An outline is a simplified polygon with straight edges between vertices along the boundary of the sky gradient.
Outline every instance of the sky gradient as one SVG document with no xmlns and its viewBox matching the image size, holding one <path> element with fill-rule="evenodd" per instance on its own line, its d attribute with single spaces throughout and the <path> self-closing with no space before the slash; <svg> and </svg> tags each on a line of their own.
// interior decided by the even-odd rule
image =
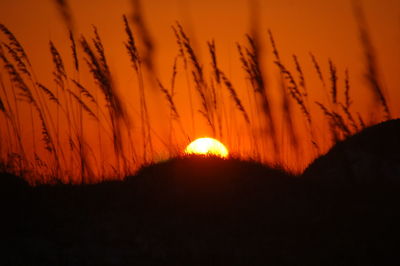
<svg viewBox="0 0 400 266">
<path fill-rule="evenodd" d="M 219 65 L 237 90 L 245 105 L 250 108 L 251 102 L 248 98 L 248 84 L 239 59 L 236 44 L 246 42 L 245 34 L 250 32 L 255 18 L 262 48 L 267 86 L 275 109 L 280 105 L 279 72 L 273 61 L 272 49 L 268 39 L 267 30 L 272 31 L 283 62 L 289 69 L 295 73 L 292 55 L 296 54 L 302 66 L 309 91 L 309 99 L 313 113 L 319 112 L 315 119 L 318 123 L 322 116 L 314 101 L 325 102 L 327 92 L 322 89 L 309 55 L 313 53 L 319 61 L 328 81 L 328 60 L 332 60 L 337 68 L 339 93 L 343 95 L 344 73 L 347 68 L 350 74 L 351 94 L 355 109 L 367 118 L 377 119 L 377 111 L 373 105 L 372 96 L 366 87 L 364 76 L 366 65 L 351 0 L 262 0 L 256 1 L 234 0 L 169 0 L 143 1 L 141 13 L 154 44 L 154 57 L 157 78 L 164 84 L 168 84 L 171 78 L 172 66 L 179 50 L 171 27 L 179 20 L 187 33 L 205 71 L 210 72 L 211 67 L 206 41 L 215 40 Z M 31 60 L 36 77 L 45 84 L 52 84 L 53 63 L 47 47 L 51 39 L 62 55 L 68 70 L 73 69 L 67 28 L 58 11 L 55 1 L 47 0 L 34 1 L 28 0 L 1 0 L 0 5 L 0 22 L 8 27 L 24 46 Z M 130 18 L 133 10 L 131 0 L 107 0 L 89 1 L 69 0 L 76 36 L 92 36 L 92 24 L 97 27 L 101 36 L 114 81 L 123 100 L 132 103 L 128 108 L 134 121 L 137 117 L 135 84 L 136 79 L 123 43 L 126 39 L 122 18 L 123 13 Z M 400 2 L 396 0 L 363 0 L 362 4 L 367 21 L 369 32 L 377 57 L 377 64 L 383 88 L 394 117 L 398 117 L 400 113 L 400 48 Z M 175 100 L 182 115 L 183 126 L 191 139 L 212 134 L 196 111 L 196 125 L 191 121 L 189 97 L 182 64 L 178 61 L 178 71 Z M 169 135 L 168 114 L 168 106 L 159 103 L 165 100 L 156 87 L 148 90 L 150 116 L 156 133 L 161 136 Z M 228 114 L 231 129 L 227 128 L 222 140 L 231 149 L 242 155 L 248 153 L 251 146 L 247 135 L 240 136 L 238 130 L 245 125 L 236 111 L 236 115 Z M 329 138 L 324 132 L 327 126 L 317 123 L 315 132 L 324 152 L 329 146 Z M 317 153 L 308 152 L 302 162 L 293 163 L 293 154 L 282 160 L 298 169 L 303 168 Z M 71 75 L 89 86 L 94 85 L 91 76 L 83 71 Z M 182 150 L 189 141 L 180 136 L 178 147 Z M 229 94 L 224 93 L 224 101 L 230 101 Z M 294 108 L 297 117 L 301 117 L 301 111 Z M 194 99 L 195 111 L 200 103 Z M 246 145 L 248 151 L 239 151 Z M 161 151 L 156 157 L 164 157 Z"/>
</svg>

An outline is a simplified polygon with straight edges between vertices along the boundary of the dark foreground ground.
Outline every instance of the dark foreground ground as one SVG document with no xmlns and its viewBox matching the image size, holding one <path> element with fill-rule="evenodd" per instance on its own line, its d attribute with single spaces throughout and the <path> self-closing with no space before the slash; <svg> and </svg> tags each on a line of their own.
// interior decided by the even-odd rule
<svg viewBox="0 0 400 266">
<path fill-rule="evenodd" d="M 0 182 L 2 228 L 0 265 L 400 265 L 400 142 L 400 121 L 391 121 L 368 129 L 336 146 L 326 155 L 318 159 L 300 176 L 295 177 L 253 162 L 194 157 L 177 159 L 144 168 L 135 176 L 120 182 L 107 182 L 95 185 L 75 186 L 66 185 L 30 187 L 21 180 L 13 176 L 2 174 Z"/>
</svg>

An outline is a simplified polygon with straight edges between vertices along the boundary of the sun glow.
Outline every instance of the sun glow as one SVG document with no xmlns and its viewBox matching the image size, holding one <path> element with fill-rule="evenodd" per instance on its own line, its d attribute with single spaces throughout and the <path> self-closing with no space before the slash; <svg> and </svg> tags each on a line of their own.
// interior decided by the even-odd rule
<svg viewBox="0 0 400 266">
<path fill-rule="evenodd" d="M 222 143 L 215 139 L 205 137 L 207 138 L 201 138 L 197 139 L 189 144 L 186 148 L 185 150 L 185 154 L 191 154 L 208 155 L 212 155 L 224 158 L 228 158 L 228 151 L 227 149 Z"/>
</svg>

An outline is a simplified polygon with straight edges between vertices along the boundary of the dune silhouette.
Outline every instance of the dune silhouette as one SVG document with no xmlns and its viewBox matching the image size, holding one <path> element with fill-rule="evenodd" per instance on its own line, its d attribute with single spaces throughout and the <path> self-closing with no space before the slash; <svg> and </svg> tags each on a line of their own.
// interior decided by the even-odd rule
<svg viewBox="0 0 400 266">
<path fill-rule="evenodd" d="M 382 184 L 383 183 L 400 185 L 400 119 L 396 120 L 391 120 L 372 126 L 353 136 L 337 144 L 325 155 L 318 158 L 308 167 L 304 173 L 304 178 L 317 179 L 323 179 L 323 182 L 330 185 L 336 184 L 341 185 L 360 185 L 368 183 Z"/>
<path fill-rule="evenodd" d="M 42 185 L 33 188 L 17 177 L 3 174 L 1 180 L 6 229 L 3 240 L 7 243 L 1 265 L 157 265 L 211 265 L 216 264 L 251 265 L 383 265 L 398 262 L 397 249 L 399 213 L 398 209 L 399 195 L 395 180 L 397 176 L 399 120 L 394 120 L 369 128 L 332 148 L 330 152 L 315 161 L 305 172 L 303 176 L 294 176 L 284 172 L 252 161 L 193 156 L 177 158 L 144 167 L 134 176 L 128 177 L 121 181 L 111 181 L 88 185 Z M 362 170 L 355 175 L 351 164 L 344 155 L 353 151 L 373 157 L 378 166 L 369 165 L 369 160 L 365 161 L 365 167 L 376 167 L 373 173 L 376 182 L 362 181 Z M 371 169 L 365 179 L 370 180 Z"/>
</svg>

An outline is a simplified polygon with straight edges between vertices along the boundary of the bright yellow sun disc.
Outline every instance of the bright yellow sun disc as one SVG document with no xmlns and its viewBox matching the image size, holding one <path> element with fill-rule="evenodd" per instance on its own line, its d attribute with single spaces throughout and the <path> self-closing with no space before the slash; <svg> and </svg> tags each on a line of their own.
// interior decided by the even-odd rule
<svg viewBox="0 0 400 266">
<path fill-rule="evenodd" d="M 215 139 L 211 138 L 199 138 L 192 142 L 186 147 L 185 152 L 187 154 L 211 155 L 218 156 L 224 158 L 228 157 L 228 151 L 227 149 L 222 143 Z"/>
</svg>

